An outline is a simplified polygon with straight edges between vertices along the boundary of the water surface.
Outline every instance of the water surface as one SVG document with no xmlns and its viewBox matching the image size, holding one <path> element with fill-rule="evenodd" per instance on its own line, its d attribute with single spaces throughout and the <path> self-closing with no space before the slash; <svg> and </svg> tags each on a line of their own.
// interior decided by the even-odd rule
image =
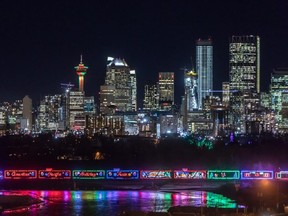
<svg viewBox="0 0 288 216">
<path fill-rule="evenodd" d="M 123 191 L 119 190 L 105 190 L 101 191 L 9 191 L 4 193 L 9 193 L 28 194 L 43 199 L 44 203 L 39 207 L 28 210 L 9 213 L 5 213 L 5 215 L 21 215 L 26 216 L 47 215 L 67 215 L 71 216 L 90 215 L 109 216 L 118 215 L 124 211 L 146 211 L 167 212 L 168 209 L 173 206 L 201 206 L 224 208 L 236 208 L 236 205 L 234 201 L 221 195 L 210 192 L 200 191 L 175 191 L 171 192 L 155 191 L 143 191 L 133 190 L 131 191 L 127 190 Z"/>
</svg>

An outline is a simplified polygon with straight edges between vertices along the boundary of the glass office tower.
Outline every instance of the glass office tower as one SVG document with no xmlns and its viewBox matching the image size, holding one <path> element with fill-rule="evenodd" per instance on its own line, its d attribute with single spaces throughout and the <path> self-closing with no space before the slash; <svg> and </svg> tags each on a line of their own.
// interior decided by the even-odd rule
<svg viewBox="0 0 288 216">
<path fill-rule="evenodd" d="M 207 96 L 212 96 L 213 94 L 213 51 L 212 40 L 210 39 L 206 40 L 202 40 L 200 39 L 196 41 L 196 72 L 198 75 L 198 92 L 197 90 L 198 96 L 198 108 L 202 110 L 203 104 L 202 104 L 203 99 Z"/>
</svg>

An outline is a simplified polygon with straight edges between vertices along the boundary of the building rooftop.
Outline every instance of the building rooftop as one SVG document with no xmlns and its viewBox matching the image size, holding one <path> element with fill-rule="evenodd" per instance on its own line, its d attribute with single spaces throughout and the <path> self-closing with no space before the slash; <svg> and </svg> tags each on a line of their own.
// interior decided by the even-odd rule
<svg viewBox="0 0 288 216">
<path fill-rule="evenodd" d="M 116 58 L 112 58 L 110 57 L 108 61 L 109 62 L 107 66 L 124 66 L 128 67 L 128 65 L 124 59 Z M 110 59 L 110 63 L 109 61 Z"/>
</svg>

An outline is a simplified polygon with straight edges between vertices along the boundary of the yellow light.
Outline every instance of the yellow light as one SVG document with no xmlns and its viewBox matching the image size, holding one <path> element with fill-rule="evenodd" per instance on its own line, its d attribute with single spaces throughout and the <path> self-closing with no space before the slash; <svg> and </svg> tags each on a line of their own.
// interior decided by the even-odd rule
<svg viewBox="0 0 288 216">
<path fill-rule="evenodd" d="M 261 183 L 262 186 L 267 187 L 269 185 L 269 181 L 265 179 L 266 180 L 262 180 Z"/>
</svg>

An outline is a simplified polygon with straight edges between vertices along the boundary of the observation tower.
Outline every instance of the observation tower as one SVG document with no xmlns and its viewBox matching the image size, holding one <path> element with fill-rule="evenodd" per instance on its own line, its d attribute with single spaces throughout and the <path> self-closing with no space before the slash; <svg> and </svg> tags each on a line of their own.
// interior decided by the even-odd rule
<svg viewBox="0 0 288 216">
<path fill-rule="evenodd" d="M 79 91 L 84 92 L 84 77 L 88 68 L 88 67 L 85 66 L 82 62 L 82 55 L 80 55 L 80 61 L 79 65 L 75 67 L 77 75 L 79 76 Z"/>
</svg>

